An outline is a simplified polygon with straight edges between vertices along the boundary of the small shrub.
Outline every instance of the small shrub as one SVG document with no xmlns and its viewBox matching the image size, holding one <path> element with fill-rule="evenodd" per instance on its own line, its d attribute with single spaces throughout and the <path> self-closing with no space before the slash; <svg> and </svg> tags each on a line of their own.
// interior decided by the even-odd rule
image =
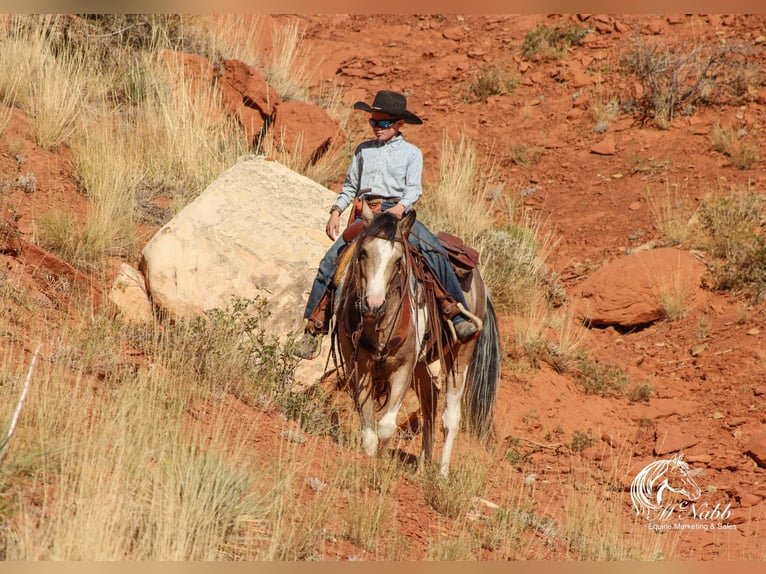
<svg viewBox="0 0 766 574">
<path fill-rule="evenodd" d="M 653 393 L 653 389 L 650 383 L 646 382 L 642 382 L 634 386 L 628 391 L 627 395 L 628 399 L 632 402 L 644 402 L 648 401 L 651 397 Z"/>
<path fill-rule="evenodd" d="M 586 358 L 581 358 L 578 365 L 579 371 L 577 378 L 578 383 L 582 386 L 586 394 L 594 394 L 606 397 L 623 395 L 628 381 L 627 375 L 623 371 L 616 367 L 596 363 Z"/>
<path fill-rule="evenodd" d="M 644 92 L 638 103 L 638 109 L 645 119 L 651 118 L 657 126 L 663 129 L 667 128 L 678 113 L 691 115 L 698 106 L 725 100 L 728 95 L 727 87 L 731 85 L 739 75 L 737 71 L 743 64 L 744 50 L 737 48 L 721 48 L 714 51 L 702 45 L 695 45 L 688 51 L 674 50 L 661 44 L 653 45 L 639 44 L 622 57 L 622 64 L 627 73 L 637 76 Z"/>
<path fill-rule="evenodd" d="M 69 213 L 56 210 L 41 216 L 37 223 L 35 243 L 57 255 L 75 267 L 87 271 L 94 271 L 100 269 L 103 258 L 108 251 L 107 236 L 98 228 L 76 222 Z"/>
<path fill-rule="evenodd" d="M 472 559 L 475 552 L 479 550 L 479 546 L 478 541 L 469 536 L 462 535 L 456 539 L 453 539 L 431 542 L 428 549 L 429 559 L 437 561 L 463 561 Z"/>
<path fill-rule="evenodd" d="M 760 159 L 759 153 L 757 147 L 744 141 L 740 141 L 729 148 L 728 154 L 731 159 L 732 164 L 737 168 L 741 170 L 747 170 L 752 168 Z"/>
<path fill-rule="evenodd" d="M 592 110 L 595 122 L 594 131 L 598 133 L 603 133 L 607 131 L 610 124 L 618 117 L 620 109 L 618 100 L 613 98 L 605 101 L 599 100 L 594 103 Z"/>
<path fill-rule="evenodd" d="M 517 144 L 512 147 L 510 151 L 510 158 L 515 164 L 526 167 L 536 164 L 542 156 L 542 148 L 535 146 L 531 146 L 524 144 Z"/>
<path fill-rule="evenodd" d="M 20 189 L 26 193 L 32 193 L 36 191 L 37 187 L 37 183 L 36 176 L 30 172 L 29 174 L 21 175 L 17 177 L 16 183 L 16 187 Z"/>
<path fill-rule="evenodd" d="M 586 433 L 578 430 L 573 433 L 573 436 L 569 444 L 570 450 L 575 453 L 580 452 L 596 444 L 597 440 L 592 435 L 592 431 L 590 430 Z"/>
<path fill-rule="evenodd" d="M 488 97 L 496 95 L 501 95 L 513 92 L 518 84 L 518 79 L 497 67 L 498 66 L 483 66 L 480 72 L 474 79 L 469 87 L 469 100 L 476 101 L 485 101 Z"/>
<path fill-rule="evenodd" d="M 700 208 L 700 219 L 702 227 L 708 236 L 708 246 L 713 257 L 725 259 L 736 259 L 747 253 L 752 251 L 757 247 L 754 243 L 760 220 L 763 198 L 747 189 L 732 192 L 728 194 L 711 199 L 705 199 Z"/>
<path fill-rule="evenodd" d="M 734 129 L 730 127 L 723 127 L 717 121 L 711 130 L 710 137 L 713 147 L 717 152 L 725 153 L 736 140 L 736 133 Z"/>
<path fill-rule="evenodd" d="M 526 58 L 531 59 L 537 57 L 544 59 L 555 59 L 564 57 L 574 45 L 580 45 L 588 30 L 580 26 L 569 26 L 564 28 L 550 27 L 540 24 L 526 34 L 521 54 Z"/>
</svg>

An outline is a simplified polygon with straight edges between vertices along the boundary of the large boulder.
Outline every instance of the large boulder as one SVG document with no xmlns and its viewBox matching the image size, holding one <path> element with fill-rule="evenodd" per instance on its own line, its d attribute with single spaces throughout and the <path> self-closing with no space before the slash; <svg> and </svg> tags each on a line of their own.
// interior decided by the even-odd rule
<svg viewBox="0 0 766 574">
<path fill-rule="evenodd" d="M 262 156 L 245 156 L 214 180 L 198 198 L 182 210 L 155 234 L 142 251 L 142 268 L 150 295 L 156 307 L 173 317 L 195 316 L 215 308 L 226 308 L 234 296 L 249 299 L 260 297 L 269 301 L 265 308 L 272 313 L 270 327 L 278 336 L 299 331 L 302 326 L 302 313 L 319 261 L 332 243 L 324 232 L 329 210 L 336 197 L 334 192 L 274 161 Z"/>
<path fill-rule="evenodd" d="M 651 323 L 665 317 L 667 304 L 675 297 L 678 304 L 694 307 L 700 300 L 700 283 L 707 267 L 687 251 L 671 248 L 659 248 L 628 255 L 606 265 L 584 280 L 574 292 L 577 300 L 576 314 L 582 321 L 595 326 L 610 326 L 634 327 Z"/>
</svg>

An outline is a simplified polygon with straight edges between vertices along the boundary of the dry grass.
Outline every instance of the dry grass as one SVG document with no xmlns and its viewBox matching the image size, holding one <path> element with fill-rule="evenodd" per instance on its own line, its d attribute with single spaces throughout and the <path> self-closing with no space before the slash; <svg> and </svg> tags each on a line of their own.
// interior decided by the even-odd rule
<svg viewBox="0 0 766 574">
<path fill-rule="evenodd" d="M 682 196 L 677 185 L 672 185 L 666 182 L 664 192 L 654 192 L 648 187 L 645 192 L 646 201 L 650 207 L 653 218 L 664 244 L 668 246 L 674 246 L 686 243 L 693 234 L 696 217 L 696 211 L 691 206 L 688 200 Z"/>
<path fill-rule="evenodd" d="M 310 85 L 311 72 L 307 60 L 299 57 L 300 50 L 305 36 L 305 32 L 298 21 L 294 21 L 286 25 L 274 28 L 272 35 L 273 45 L 271 61 L 266 64 L 265 68 L 267 81 L 279 94 L 281 98 L 287 101 L 291 100 L 308 101 L 309 97 L 306 86 Z"/>
</svg>

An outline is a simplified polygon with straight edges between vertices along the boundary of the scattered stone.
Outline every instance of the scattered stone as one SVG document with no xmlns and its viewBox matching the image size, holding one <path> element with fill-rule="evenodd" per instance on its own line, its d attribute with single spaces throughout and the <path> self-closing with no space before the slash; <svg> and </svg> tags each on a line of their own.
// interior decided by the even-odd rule
<svg viewBox="0 0 766 574">
<path fill-rule="evenodd" d="M 641 33 L 647 35 L 658 35 L 662 33 L 663 29 L 662 22 L 657 19 L 645 23 L 641 30 Z"/>
<path fill-rule="evenodd" d="M 682 431 L 676 428 L 666 428 L 658 429 L 655 435 L 654 455 L 658 456 L 662 456 L 692 447 L 698 444 L 700 439 L 696 436 Z"/>
<path fill-rule="evenodd" d="M 574 88 L 578 89 L 584 87 L 589 86 L 592 82 L 591 78 L 583 71 L 578 69 L 573 69 L 575 70 L 570 70 L 570 74 L 569 85 Z"/>
<path fill-rule="evenodd" d="M 603 140 L 591 147 L 590 152 L 595 154 L 602 155 L 614 155 L 616 152 L 616 144 L 613 135 L 607 135 Z"/>
<path fill-rule="evenodd" d="M 261 131 L 266 121 L 270 121 L 273 116 L 277 106 L 281 103 L 281 99 L 277 92 L 268 84 L 264 76 L 257 70 L 241 61 L 232 59 L 223 61 L 223 68 L 219 82 L 222 95 L 222 106 L 226 112 L 237 118 L 244 130 L 248 142 L 252 143 Z"/>
<path fill-rule="evenodd" d="M 687 463 L 692 464 L 702 464 L 706 465 L 710 463 L 712 459 L 710 455 L 702 453 L 703 454 L 693 454 L 685 455 L 684 459 Z"/>
<path fill-rule="evenodd" d="M 764 498 L 751 493 L 742 493 L 738 498 L 739 503 L 741 508 L 748 508 L 756 505 L 760 503 Z"/>
<path fill-rule="evenodd" d="M 694 347 L 690 352 L 692 356 L 696 357 L 700 355 L 705 351 L 707 350 L 709 346 L 708 343 L 704 343 Z"/>
<path fill-rule="evenodd" d="M 118 274 L 114 281 L 108 296 L 121 313 L 124 321 L 128 324 L 142 324 L 153 320 L 153 309 L 146 288 L 144 277 L 139 271 L 127 264 L 122 263 Z"/>
<path fill-rule="evenodd" d="M 466 33 L 464 27 L 452 27 L 444 30 L 442 34 L 444 38 L 451 40 L 458 41 L 465 39 Z"/>
<path fill-rule="evenodd" d="M 749 456 L 762 468 L 766 468 L 766 432 L 761 432 L 753 437 L 746 445 L 744 453 Z"/>
<path fill-rule="evenodd" d="M 500 506 L 493 502 L 479 497 L 473 497 L 472 500 L 473 503 L 487 508 L 491 510 L 497 510 L 501 508 Z"/>
</svg>

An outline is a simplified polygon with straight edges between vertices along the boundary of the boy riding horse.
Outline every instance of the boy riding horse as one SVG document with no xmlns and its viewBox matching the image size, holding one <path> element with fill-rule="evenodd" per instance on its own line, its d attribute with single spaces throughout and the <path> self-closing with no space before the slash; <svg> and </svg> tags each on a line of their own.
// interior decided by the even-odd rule
<svg viewBox="0 0 766 574">
<path fill-rule="evenodd" d="M 370 113 L 369 121 L 375 139 L 363 141 L 356 149 L 340 193 L 330 211 L 330 216 L 326 226 L 326 234 L 335 241 L 321 261 L 304 312 L 306 323 L 303 336 L 297 343 L 294 353 L 301 358 L 312 359 L 318 355 L 322 335 L 327 333 L 327 301 L 339 254 L 347 241 L 339 235 L 340 215 L 355 200 L 376 200 L 381 209 L 400 218 L 412 209 L 422 194 L 421 178 L 422 172 L 422 153 L 418 147 L 406 141 L 400 131 L 404 124 L 422 124 L 422 120 L 406 108 L 406 96 L 390 91 L 379 91 L 371 105 L 357 101 L 353 107 Z M 409 241 L 417 248 L 448 295 L 467 311 L 468 307 L 457 276 L 441 243 L 420 221 L 416 220 L 408 236 Z M 443 314 L 451 319 L 459 342 L 469 341 L 477 335 L 479 329 L 458 309 L 443 304 Z"/>
</svg>

